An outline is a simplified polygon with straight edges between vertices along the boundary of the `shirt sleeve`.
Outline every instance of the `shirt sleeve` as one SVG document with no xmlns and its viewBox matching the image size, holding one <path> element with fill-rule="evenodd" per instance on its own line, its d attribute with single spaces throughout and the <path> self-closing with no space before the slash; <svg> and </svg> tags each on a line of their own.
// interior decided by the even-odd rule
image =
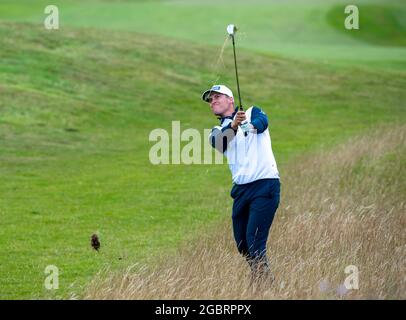
<svg viewBox="0 0 406 320">
<path fill-rule="evenodd" d="M 257 131 L 257 134 L 263 133 L 268 127 L 268 118 L 266 114 L 259 108 L 255 106 L 254 106 L 252 110 L 251 117 L 251 123 Z"/>
<path fill-rule="evenodd" d="M 226 151 L 228 144 L 235 136 L 237 131 L 231 128 L 231 121 L 229 124 L 223 127 L 217 126 L 213 128 L 210 134 L 209 139 L 210 142 L 213 148 L 217 149 L 219 152 L 223 153 Z"/>
</svg>

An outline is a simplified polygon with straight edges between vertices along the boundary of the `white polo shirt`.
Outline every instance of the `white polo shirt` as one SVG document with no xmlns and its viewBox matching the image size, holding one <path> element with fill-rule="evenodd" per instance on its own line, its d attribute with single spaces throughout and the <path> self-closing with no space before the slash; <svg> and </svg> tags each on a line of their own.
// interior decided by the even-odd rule
<svg viewBox="0 0 406 320">
<path fill-rule="evenodd" d="M 238 128 L 236 135 L 230 125 L 232 121 L 231 117 L 221 119 L 221 126 L 214 127 L 209 137 L 213 147 L 216 142 L 221 146 L 220 139 L 222 142 L 226 132 L 229 138 L 219 151 L 223 152 L 227 159 L 232 175 L 232 182 L 236 184 L 245 184 L 262 179 L 275 178 L 279 179 L 279 174 L 274 155 L 272 150 L 271 139 L 268 127 L 268 120 L 264 112 L 259 107 L 251 107 L 245 111 L 247 120 L 253 124 L 256 129 L 252 130 L 245 135 L 241 128 Z"/>
</svg>

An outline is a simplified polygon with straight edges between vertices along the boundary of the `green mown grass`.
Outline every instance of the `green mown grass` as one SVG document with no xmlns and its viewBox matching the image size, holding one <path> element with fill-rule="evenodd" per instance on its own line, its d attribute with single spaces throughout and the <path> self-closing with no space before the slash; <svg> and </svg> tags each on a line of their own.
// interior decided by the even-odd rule
<svg viewBox="0 0 406 320">
<path fill-rule="evenodd" d="M 405 22 L 406 12 L 406 6 L 402 5 L 395 6 L 373 5 L 362 4 L 359 8 L 359 30 L 355 30 L 348 32 L 343 26 L 343 17 L 345 17 L 343 6 L 337 6 L 332 8 L 328 14 L 327 18 L 331 25 L 341 31 L 355 38 L 371 44 L 386 46 L 397 46 L 402 47 L 406 46 L 406 26 Z"/>
<path fill-rule="evenodd" d="M 76 0 L 66 1 L 57 0 L 52 3 L 59 7 L 61 28 L 70 27 L 93 27 L 106 30 L 132 31 L 148 34 L 155 34 L 177 39 L 186 40 L 219 47 L 226 35 L 225 27 L 229 23 L 235 23 L 240 29 L 238 36 L 238 46 L 258 52 L 275 54 L 302 60 L 305 59 L 325 63 L 355 64 L 394 69 L 405 68 L 406 47 L 383 48 L 381 42 L 364 42 L 354 36 L 355 32 L 344 29 L 344 9 L 348 2 L 341 0 L 313 1 L 299 1 L 295 0 L 279 1 L 260 0 L 252 1 L 202 1 L 192 0 L 164 1 L 119 1 L 113 2 L 97 0 L 83 1 Z M 381 40 L 395 35 L 391 33 L 398 23 L 406 20 L 405 6 L 402 0 L 381 1 L 359 0 L 351 3 L 360 7 L 361 29 L 372 30 L 366 32 L 368 38 L 374 38 L 375 31 Z M 44 9 L 49 3 L 44 0 L 35 1 L 25 0 L 18 1 L 5 0 L 0 3 L 0 19 L 23 22 L 32 22 L 42 25 L 45 18 Z M 395 37 L 401 40 L 401 33 Z"/>
<path fill-rule="evenodd" d="M 122 268 L 165 251 L 175 252 L 179 242 L 194 236 L 202 224 L 216 223 L 219 216 L 229 216 L 231 205 L 229 196 L 230 176 L 226 165 L 187 165 L 153 166 L 147 157 L 153 143 L 148 141 L 149 132 L 156 128 L 171 129 L 171 120 L 180 120 L 182 129 L 195 128 L 201 132 L 217 123 L 200 97 L 201 92 L 212 84 L 215 78 L 234 87 L 232 52 L 228 45 L 224 53 L 224 66 L 214 70 L 223 34 L 214 35 L 213 46 L 209 44 L 210 33 L 220 25 L 226 25 L 225 19 L 209 23 L 206 35 L 191 41 L 193 29 L 168 37 L 170 31 L 181 27 L 177 22 L 182 14 L 190 13 L 189 22 L 200 15 L 199 6 L 171 3 L 159 4 L 161 9 L 167 6 L 178 6 L 174 12 L 160 11 L 163 21 L 159 30 L 148 34 L 143 26 L 123 25 L 129 6 L 159 6 L 154 3 L 139 3 L 74 2 L 70 3 L 71 18 L 62 23 L 63 28 L 55 32 L 46 31 L 36 19 L 43 16 L 42 2 L 19 5 L 2 0 L 0 13 L 0 24 L 0 298 L 68 297 L 73 293 L 79 294 L 94 274 L 105 265 Z M 243 45 L 238 52 L 244 105 L 260 105 L 270 118 L 274 150 L 283 180 L 285 164 L 301 153 L 316 150 L 323 144 L 333 145 L 357 133 L 385 123 L 404 122 L 406 117 L 405 96 L 406 75 L 404 71 L 392 69 L 385 71 L 367 66 L 330 64 L 286 58 L 273 54 L 271 46 L 260 54 Z M 53 293 L 44 290 L 44 269 L 51 263 L 60 268 L 60 289 Z M 91 250 L 89 245 L 90 235 L 96 231 L 101 235 L 102 248 L 99 254 Z M 81 23 L 79 17 L 90 4 L 95 5 L 94 17 Z M 131 13 L 141 16 L 145 15 L 144 22 L 158 13 L 140 10 Z M 356 41 L 331 27 L 330 31 L 349 42 Z M 242 13 L 248 10 L 244 4 L 235 4 L 236 10 Z M 112 9 L 103 17 L 97 15 L 97 6 L 104 6 L 100 12 Z M 378 58 L 384 64 L 392 58 L 390 54 Z M 255 41 L 255 29 L 245 36 Z M 94 28 L 77 28 L 88 23 Z M 41 8 L 40 14 L 32 8 Z"/>
</svg>

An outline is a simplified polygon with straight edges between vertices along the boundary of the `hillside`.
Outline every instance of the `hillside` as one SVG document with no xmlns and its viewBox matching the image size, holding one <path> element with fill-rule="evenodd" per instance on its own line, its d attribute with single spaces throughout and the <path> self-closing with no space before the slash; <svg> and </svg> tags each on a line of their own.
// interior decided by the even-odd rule
<svg viewBox="0 0 406 320">
<path fill-rule="evenodd" d="M 126 272 L 117 273 L 111 270 L 104 270 L 94 280 L 86 293 L 86 299 L 318 299 L 405 299 L 406 286 L 403 265 L 406 257 L 404 229 L 406 225 L 404 200 L 406 172 L 406 126 L 379 129 L 368 135 L 353 138 L 335 148 L 296 159 L 297 161 L 288 167 L 282 184 L 283 196 L 271 233 L 268 252 L 275 277 L 274 283 L 250 286 L 249 269 L 245 261 L 234 248 L 229 219 L 225 219 L 213 230 L 203 229 L 199 241 L 184 244 L 176 255 L 163 254 L 155 266 L 139 264 L 132 265 Z M 345 285 L 346 277 L 357 275 L 357 280 L 348 282 L 359 287 L 349 290 Z"/>
</svg>

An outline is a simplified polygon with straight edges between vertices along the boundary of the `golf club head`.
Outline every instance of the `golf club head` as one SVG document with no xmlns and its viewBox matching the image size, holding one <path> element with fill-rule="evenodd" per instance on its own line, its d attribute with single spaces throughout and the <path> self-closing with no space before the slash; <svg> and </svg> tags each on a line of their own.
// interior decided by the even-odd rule
<svg viewBox="0 0 406 320">
<path fill-rule="evenodd" d="M 229 24 L 227 27 L 227 32 L 230 36 L 234 36 L 235 32 L 237 31 L 237 27 L 233 24 Z"/>
</svg>

